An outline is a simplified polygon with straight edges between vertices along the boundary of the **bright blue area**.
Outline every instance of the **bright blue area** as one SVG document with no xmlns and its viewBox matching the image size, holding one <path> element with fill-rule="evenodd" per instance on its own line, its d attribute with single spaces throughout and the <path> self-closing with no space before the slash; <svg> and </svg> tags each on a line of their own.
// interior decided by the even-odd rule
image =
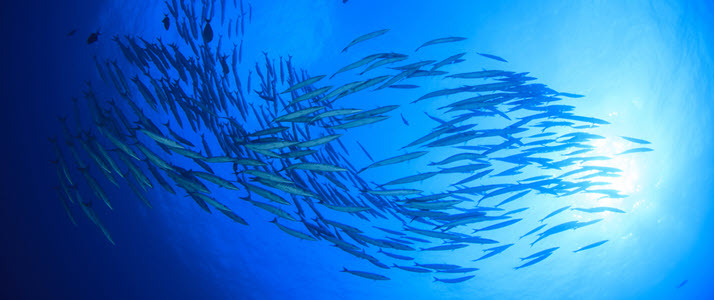
<svg viewBox="0 0 714 300">
<path fill-rule="evenodd" d="M 612 137 L 599 149 L 611 155 L 631 146 L 615 136 L 624 135 L 652 140 L 654 151 L 609 162 L 626 171 L 616 187 L 631 196 L 615 204 L 628 213 L 612 216 L 585 231 L 556 237 L 541 247 L 561 246 L 560 251 L 542 263 L 516 272 L 517 258 L 533 253 L 524 243 L 481 265 L 474 279 L 461 284 L 432 283 L 432 277 L 389 270 L 390 282 L 373 282 L 338 272 L 343 267 L 375 271 L 373 266 L 325 244 L 299 241 L 278 231 L 263 211 L 245 205 L 242 214 L 252 225 L 241 227 L 218 215 L 208 215 L 181 197 L 168 197 L 158 189 L 150 195 L 155 209 L 144 208 L 126 188 L 112 192 L 114 212 L 99 211 L 118 246 L 111 246 L 82 214 L 76 213 L 80 227 L 72 227 L 51 187 L 56 184 L 54 169 L 48 162 L 55 156 L 45 137 L 60 134 L 55 116 L 72 114 L 70 97 L 81 95 L 85 79 L 99 82 L 90 56 L 120 57 L 109 37 L 117 33 L 176 40 L 174 31 L 164 32 L 160 22 L 166 10 L 163 1 L 146 2 L 84 1 L 17 3 L 3 11 L 2 23 L 8 44 L 1 48 L 5 63 L 2 82 L 4 154 L 0 246 L 0 270 L 6 279 L 3 298 L 148 299 L 166 298 L 331 299 L 406 299 L 711 299 L 714 238 L 713 201 L 712 102 L 714 7 L 705 1 L 571 3 L 525 1 L 494 3 L 467 1 L 409 1 L 393 2 L 352 0 L 343 5 L 340 1 L 258 1 L 253 4 L 253 23 L 247 26 L 243 63 L 262 62 L 262 50 L 273 56 L 292 55 L 295 64 L 315 74 L 328 74 L 357 58 L 382 50 L 409 53 L 424 41 L 443 36 L 468 36 L 468 42 L 421 49 L 415 57 L 443 57 L 468 50 L 468 66 L 454 66 L 453 71 L 498 67 L 514 71 L 527 71 L 558 91 L 586 94 L 586 98 L 572 101 L 583 115 L 603 118 L 613 123 L 597 133 Z M 408 132 L 358 130 L 349 138 L 361 140 L 374 156 L 389 157 L 401 146 L 426 132 L 434 124 L 417 109 L 403 111 L 411 125 Z M 384 27 L 392 30 L 382 38 L 339 52 L 354 37 Z M 538 218 L 563 204 L 532 205 L 524 214 Z M 611 240 L 603 246 L 573 255 L 570 251 L 603 238 Z M 482 253 L 463 250 L 443 262 L 474 259 Z M 472 51 L 496 54 L 510 61 L 507 65 L 476 56 Z M 383 97 L 418 98 L 420 92 L 386 91 Z M 84 42 L 90 31 L 101 30 L 100 43 L 88 46 Z M 402 121 L 395 115 L 380 128 L 397 127 Z M 380 104 L 378 99 L 347 99 L 356 105 L 369 101 Z M 440 81 L 426 81 L 425 88 L 438 89 Z M 519 224 L 518 231 L 526 232 L 536 224 Z M 79 29 L 73 38 L 64 37 L 71 28 Z M 355 158 L 358 166 L 368 163 L 362 156 Z M 347 77 L 336 77 L 336 82 L 349 82 Z M 374 178 L 390 176 L 375 171 Z"/>
</svg>

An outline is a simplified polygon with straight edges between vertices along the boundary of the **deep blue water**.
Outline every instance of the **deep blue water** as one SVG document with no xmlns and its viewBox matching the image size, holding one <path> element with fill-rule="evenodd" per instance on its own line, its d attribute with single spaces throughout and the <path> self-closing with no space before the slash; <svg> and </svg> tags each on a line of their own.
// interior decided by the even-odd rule
<svg viewBox="0 0 714 300">
<path fill-rule="evenodd" d="M 450 73 L 496 68 L 528 73 L 555 90 L 587 95 L 569 102 L 579 114 L 606 119 L 612 124 L 592 131 L 609 139 L 594 142 L 596 154 L 610 156 L 631 148 L 619 135 L 638 137 L 651 141 L 655 151 L 613 159 L 605 164 L 622 169 L 624 176 L 612 179 L 613 187 L 630 196 L 621 200 L 582 198 L 580 204 L 615 206 L 628 213 L 603 215 L 603 221 L 584 229 L 551 237 L 536 249 L 520 241 L 508 252 L 481 263 L 474 279 L 458 284 L 432 283 L 432 276 L 380 269 L 322 242 L 299 241 L 272 226 L 268 213 L 239 201 L 235 193 L 217 192 L 218 199 L 235 206 L 251 226 L 240 226 L 215 212 L 208 215 L 182 195 L 174 197 L 157 188 L 146 194 L 154 209 L 145 208 L 125 185 L 119 189 L 107 185 L 115 210 L 96 209 L 117 245 L 113 247 L 76 206 L 77 228 L 70 223 L 53 188 L 58 183 L 51 161 L 55 154 L 46 137 L 62 134 L 56 116 L 73 115 L 70 97 L 81 97 L 87 79 L 103 91 L 91 57 L 119 58 L 122 68 L 130 69 L 110 37 L 114 35 L 133 35 L 151 39 L 159 36 L 166 42 L 178 40 L 173 19 L 170 31 L 164 31 L 160 21 L 167 11 L 163 1 L 80 1 L 12 3 L 1 13 L 5 38 L 2 87 L 4 148 L 0 248 L 0 267 L 5 279 L 1 292 L 6 299 L 305 299 L 366 299 L 636 299 L 706 299 L 714 297 L 712 214 L 714 155 L 712 151 L 714 7 L 705 1 L 578 2 L 574 3 L 520 1 L 497 3 L 482 1 L 451 1 L 447 4 L 430 1 L 300 1 L 254 1 L 252 21 L 245 26 L 243 66 L 264 62 L 261 50 L 273 57 L 292 55 L 294 64 L 314 75 L 331 73 L 347 64 L 372 53 L 394 51 L 425 59 L 469 51 L 466 63 L 449 67 Z M 419 106 L 405 106 L 384 123 L 355 130 L 346 138 L 359 141 L 375 156 L 386 158 L 400 153 L 396 149 L 429 131 L 435 124 L 421 112 L 437 110 L 437 101 Z M 444 88 L 441 79 L 421 81 L 422 91 L 389 90 L 375 96 L 345 99 L 347 105 L 372 108 L 402 98 L 410 101 L 428 91 Z M 537 219 L 565 204 L 544 198 L 519 216 L 525 221 L 512 227 L 518 237 L 537 225 Z M 450 252 L 416 255 L 419 261 L 438 263 L 466 262 L 483 254 L 478 246 Z M 562 247 L 544 262 L 514 271 L 521 258 L 543 247 Z M 384 28 L 392 29 L 384 37 L 356 45 L 345 53 L 339 51 L 356 36 Z M 403 170 L 420 170 L 418 164 L 408 163 L 400 170 L 366 173 L 369 180 L 378 181 L 407 175 Z M 344 267 L 388 275 L 391 281 L 376 282 L 338 272 Z M 426 41 L 443 36 L 467 36 L 465 42 L 432 46 L 413 54 L 416 47 Z M 584 245 L 608 238 L 607 244 L 575 255 L 571 251 Z M 350 157 L 358 167 L 370 163 L 356 148 L 350 148 Z M 507 59 L 507 64 L 477 56 L 475 52 L 491 53 Z M 97 43 L 87 46 L 86 37 L 97 29 L 102 32 Z M 584 217 L 569 210 L 558 217 L 562 221 Z M 397 221 L 377 220 L 376 225 L 399 229 Z M 238 14 L 230 1 L 225 21 Z M 351 75 L 337 76 L 334 83 L 346 84 Z M 411 126 L 403 127 L 398 113 L 403 113 Z M 231 51 L 233 42 L 223 41 L 223 51 Z M 505 242 L 514 236 L 493 234 Z M 87 122 L 89 110 L 82 106 L 81 112 Z M 77 34 L 69 38 L 64 35 L 76 27 Z M 352 218 L 328 214 L 349 223 Z M 215 24 L 216 38 L 223 30 Z"/>
</svg>

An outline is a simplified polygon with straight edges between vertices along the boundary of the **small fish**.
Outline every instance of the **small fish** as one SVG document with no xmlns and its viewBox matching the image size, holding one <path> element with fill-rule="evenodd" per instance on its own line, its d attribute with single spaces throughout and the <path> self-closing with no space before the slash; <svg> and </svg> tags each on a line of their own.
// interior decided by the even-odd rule
<svg viewBox="0 0 714 300">
<path fill-rule="evenodd" d="M 523 235 L 524 236 L 519 237 L 519 239 L 523 239 L 522 238 L 530 235 L 538 231 L 547 225 L 548 224 L 543 224 L 539 226 L 530 231 Z"/>
<path fill-rule="evenodd" d="M 403 122 L 405 125 L 409 126 L 409 123 L 405 118 L 403 114 L 400 114 Z"/>
<path fill-rule="evenodd" d="M 604 240 L 602 241 L 596 242 L 582 247 L 572 252 L 574 252 L 575 253 L 593 248 L 601 245 L 607 242 L 608 242 L 608 240 Z"/>
<path fill-rule="evenodd" d="M 387 252 L 384 251 L 380 248 L 378 252 L 378 253 L 382 253 L 388 256 L 396 259 L 405 260 L 414 260 L 414 258 L 406 256 L 404 256 Z"/>
<path fill-rule="evenodd" d="M 422 251 L 434 251 L 453 250 L 463 248 L 469 246 L 465 244 L 452 244 L 450 245 L 446 245 L 436 246 L 428 248 L 421 248 Z"/>
<path fill-rule="evenodd" d="M 406 271 L 417 273 L 430 273 L 434 271 L 428 269 L 416 267 L 406 266 L 401 266 L 394 264 L 392 266 Z"/>
<path fill-rule="evenodd" d="M 533 254 L 524 258 L 520 258 L 521 261 L 531 259 L 540 257 L 545 255 L 549 255 L 556 250 L 560 248 L 558 247 L 554 247 L 552 248 L 546 249 Z"/>
<path fill-rule="evenodd" d="M 620 153 L 616 154 L 617 155 L 629 154 L 633 153 L 648 152 L 653 151 L 653 149 L 649 148 L 633 148 L 635 149 L 630 149 Z"/>
<path fill-rule="evenodd" d="M 552 212 L 542 219 L 538 221 L 542 223 L 545 220 L 562 212 L 571 207 L 570 205 L 563 207 L 556 210 Z"/>
<path fill-rule="evenodd" d="M 580 211 L 590 213 L 609 212 L 621 213 L 625 213 L 625 211 L 616 208 L 608 207 L 595 207 L 593 208 L 573 208 L 572 210 Z"/>
<path fill-rule="evenodd" d="M 307 79 L 292 86 L 286 89 L 285 91 L 281 92 L 281 94 L 288 93 L 290 92 L 313 84 L 325 77 L 325 75 L 318 75 L 320 76 L 315 76 Z"/>
<path fill-rule="evenodd" d="M 466 276 L 457 278 L 444 279 L 440 279 L 436 277 L 434 277 L 434 282 L 438 282 L 436 281 L 447 283 L 458 283 L 463 282 L 472 278 L 476 276 L 474 275 L 468 275 L 470 276 Z"/>
<path fill-rule="evenodd" d="M 213 31 L 211 25 L 210 26 L 211 19 L 206 19 L 206 23 L 203 29 L 202 34 L 203 41 L 207 44 L 211 42 L 213 38 Z"/>
<path fill-rule="evenodd" d="M 634 143 L 646 145 L 647 144 L 653 144 L 648 141 L 643 140 L 625 136 L 619 136 L 622 138 L 629 141 Z"/>
<path fill-rule="evenodd" d="M 346 46 L 342 51 L 343 52 L 344 52 L 349 48 L 353 46 L 358 43 L 371 39 L 375 38 L 384 34 L 388 32 L 390 30 L 388 29 L 381 29 L 383 30 L 379 30 L 369 33 L 365 34 L 355 39 Z"/>
<path fill-rule="evenodd" d="M 684 281 L 680 283 L 677 287 L 677 288 L 681 288 L 682 287 L 689 282 L 687 281 L 689 280 L 684 280 Z"/>
<path fill-rule="evenodd" d="M 163 25 L 165 29 L 165 30 L 169 30 L 170 24 L 170 20 L 167 13 L 166 15 L 165 13 L 165 16 L 162 21 Z"/>
<path fill-rule="evenodd" d="M 493 55 L 489 54 L 482 53 L 478 53 L 479 55 L 492 59 L 499 61 L 508 63 L 508 61 L 498 56 Z"/>
<path fill-rule="evenodd" d="M 98 30 L 97 32 L 91 33 L 87 39 L 87 44 L 91 44 L 96 42 L 98 41 L 98 37 L 100 34 L 100 32 Z"/>
<path fill-rule="evenodd" d="M 395 164 L 415 159 L 420 157 L 428 153 L 427 151 L 418 151 L 416 152 L 408 153 L 393 157 L 379 161 L 369 165 L 356 173 L 360 173 L 368 169 L 388 165 Z"/>
<path fill-rule="evenodd" d="M 552 253 L 547 253 L 547 254 L 540 256 L 530 261 L 525 263 L 520 266 L 513 268 L 516 269 L 516 270 L 530 266 L 539 262 L 549 257 Z"/>
<path fill-rule="evenodd" d="M 396 85 L 392 85 L 388 86 L 389 88 L 402 89 L 411 89 L 418 88 L 420 87 L 416 85 L 404 84 L 400 84 Z"/>
<path fill-rule="evenodd" d="M 447 37 L 443 38 L 440 38 L 428 41 L 423 44 L 416 49 L 415 52 L 424 47 L 437 44 L 455 42 L 466 40 L 466 38 L 462 37 Z"/>
<path fill-rule="evenodd" d="M 388 277 L 381 275 L 368 272 L 352 270 L 349 270 L 343 267 L 343 270 L 340 272 L 345 272 L 361 277 L 374 280 L 391 280 Z"/>
</svg>

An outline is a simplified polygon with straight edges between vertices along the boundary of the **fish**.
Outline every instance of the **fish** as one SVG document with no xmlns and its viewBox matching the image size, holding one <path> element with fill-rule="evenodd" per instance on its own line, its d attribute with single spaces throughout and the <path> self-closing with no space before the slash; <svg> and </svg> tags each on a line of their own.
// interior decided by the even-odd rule
<svg viewBox="0 0 714 300">
<path fill-rule="evenodd" d="M 244 182 L 240 182 L 240 184 L 244 186 L 248 191 L 255 193 L 260 196 L 270 201 L 285 205 L 290 205 L 290 203 L 278 195 L 274 193 L 254 185 Z"/>
<path fill-rule="evenodd" d="M 475 233 L 481 231 L 487 231 L 501 228 L 509 226 L 518 222 L 522 220 L 523 219 L 514 219 L 510 220 L 499 223 L 492 225 L 479 229 L 473 229 L 474 234 Z"/>
<path fill-rule="evenodd" d="M 429 273 L 433 272 L 432 270 L 428 269 L 415 267 L 407 266 L 401 266 L 394 264 L 392 266 L 406 271 L 417 273 Z"/>
<path fill-rule="evenodd" d="M 389 31 L 389 29 L 383 29 L 368 33 L 358 37 L 352 41 L 345 47 L 343 49 L 341 52 L 345 52 L 347 49 L 353 46 L 358 43 L 363 42 L 367 40 L 375 38 L 380 36 L 383 35 Z"/>
<path fill-rule="evenodd" d="M 651 144 L 651 142 L 642 139 L 632 138 L 633 137 L 619 136 L 622 138 L 626 140 L 634 143 L 643 144 Z"/>
<path fill-rule="evenodd" d="M 304 233 L 285 226 L 279 223 L 278 224 L 277 217 L 271 221 L 269 222 L 275 224 L 278 228 L 284 232 L 288 233 L 290 235 L 302 240 L 316 241 L 318 240 L 309 235 Z"/>
<path fill-rule="evenodd" d="M 461 266 L 449 264 L 423 264 L 415 263 L 416 266 L 431 269 L 440 271 L 447 270 L 457 269 L 461 268 Z"/>
<path fill-rule="evenodd" d="M 451 244 L 449 245 L 445 245 L 437 246 L 426 248 L 421 248 L 421 251 L 437 251 L 450 250 L 454 250 L 462 248 L 469 246 L 465 244 Z"/>
<path fill-rule="evenodd" d="M 396 84 L 388 86 L 389 88 L 400 89 L 413 89 L 418 88 L 420 87 L 416 85 L 406 84 Z"/>
<path fill-rule="evenodd" d="M 484 255 L 477 259 L 473 260 L 474 261 L 479 261 L 493 256 L 503 252 L 504 251 L 514 245 L 515 244 L 506 244 L 504 245 L 498 246 L 482 250 L 485 252 L 490 251 L 490 252 Z"/>
<path fill-rule="evenodd" d="M 479 270 L 478 268 L 457 268 L 459 269 L 454 269 L 438 271 L 438 272 L 443 273 L 468 273 L 473 272 Z"/>
<path fill-rule="evenodd" d="M 543 221 L 560 213 L 566 210 L 572 206 L 570 205 L 559 208 L 550 213 L 546 216 L 540 220 L 538 221 L 542 223 Z"/>
<path fill-rule="evenodd" d="M 556 250 L 560 248 L 561 247 L 552 247 L 538 252 L 523 258 L 520 258 L 521 261 L 531 259 L 540 257 L 545 255 L 549 255 Z"/>
<path fill-rule="evenodd" d="M 87 41 L 87 44 L 92 44 L 98 41 L 98 36 L 99 38 L 100 33 L 101 32 L 97 31 L 92 33 L 88 36 L 86 43 Z"/>
<path fill-rule="evenodd" d="M 482 70 L 484 71 L 479 71 L 463 73 L 459 73 L 446 76 L 445 78 L 451 78 L 472 79 L 496 77 L 497 77 L 501 76 L 505 74 L 505 71 L 499 70 Z"/>
<path fill-rule="evenodd" d="M 344 119 L 346 120 L 357 120 L 379 115 L 386 113 L 398 108 L 400 106 L 396 105 L 387 105 L 389 106 L 384 106 L 380 107 L 370 110 L 365 111 L 355 114 L 349 116 Z"/>
<path fill-rule="evenodd" d="M 418 152 L 413 152 L 400 155 L 375 162 L 363 168 L 356 173 L 360 173 L 368 169 L 404 162 L 418 158 L 428 153 L 428 151 L 416 151 Z"/>
<path fill-rule="evenodd" d="M 484 158 L 487 158 L 484 155 L 476 153 L 460 153 L 451 156 L 443 160 L 442 161 L 429 163 L 428 165 L 440 165 L 449 164 L 458 161 L 464 160 L 479 161 Z"/>
<path fill-rule="evenodd" d="M 499 61 L 508 63 L 508 61 L 498 56 L 493 55 L 484 53 L 476 53 L 484 57 Z"/>
<path fill-rule="evenodd" d="M 165 13 L 163 20 L 162 18 L 162 23 L 166 31 L 167 30 L 168 32 L 170 25 L 170 20 L 167 13 L 166 15 Z"/>
<path fill-rule="evenodd" d="M 650 148 L 646 148 L 642 147 L 643 148 L 635 148 L 624 151 L 620 153 L 615 154 L 615 155 L 619 155 L 635 153 L 648 152 L 652 151 L 654 150 Z"/>
<path fill-rule="evenodd" d="M 298 221 L 298 220 L 287 212 L 275 206 L 257 201 L 251 200 L 249 196 L 247 197 L 242 197 L 240 198 L 246 201 L 247 201 L 253 205 L 266 211 L 278 217 L 291 221 Z"/>
<path fill-rule="evenodd" d="M 677 288 L 681 288 L 682 287 L 688 283 L 688 280 L 685 280 L 681 282 L 681 283 L 677 285 Z"/>
<path fill-rule="evenodd" d="M 403 114 L 400 114 L 401 117 L 404 124 L 408 126 L 409 126 L 409 123 L 406 119 Z"/>
<path fill-rule="evenodd" d="M 382 55 L 384 54 L 374 54 L 365 57 L 340 69 L 330 76 L 330 79 L 337 75 L 338 74 L 357 68 L 370 63 L 377 59 L 384 56 Z M 354 87 L 355 86 L 361 83 L 362 82 L 358 83 L 354 83 Z M 350 88 L 346 88 L 345 90 L 346 90 Z"/>
<path fill-rule="evenodd" d="M 531 190 L 527 190 L 516 194 L 506 199 L 505 199 L 496 205 L 494 206 L 497 207 L 498 207 L 502 205 L 518 199 L 521 198 L 529 193 L 530 193 Z"/>
<path fill-rule="evenodd" d="M 369 207 L 353 206 L 346 206 L 332 205 L 327 203 L 323 201 L 321 201 L 318 203 L 328 208 L 336 211 L 352 213 L 356 213 L 371 210 L 373 209 Z"/>
<path fill-rule="evenodd" d="M 594 207 L 592 208 L 573 208 L 572 210 L 580 211 L 590 213 L 609 212 L 621 213 L 625 213 L 626 212 L 619 209 L 610 207 Z"/>
<path fill-rule="evenodd" d="M 206 44 L 210 43 L 213 39 L 213 34 L 214 36 L 213 30 L 210 24 L 211 20 L 211 19 L 206 18 L 205 21 L 206 22 L 202 31 L 202 37 L 205 44 Z"/>
<path fill-rule="evenodd" d="M 491 239 L 484 238 L 477 236 L 473 236 L 471 237 L 467 237 L 453 240 L 450 242 L 462 243 L 483 244 L 495 244 L 499 242 Z"/>
<path fill-rule="evenodd" d="M 395 259 L 406 260 L 414 260 L 414 258 L 406 256 L 396 254 L 383 251 L 380 247 L 378 253 L 386 254 L 385 255 Z"/>
<path fill-rule="evenodd" d="M 181 149 L 185 147 L 184 146 L 177 142 L 166 137 L 162 135 L 146 129 L 139 129 L 139 131 L 143 133 L 148 137 L 160 144 L 173 148 Z"/>
<path fill-rule="evenodd" d="M 550 256 L 553 253 L 547 253 L 549 254 L 542 255 L 521 265 L 514 268 L 516 270 L 527 267 L 542 261 Z"/>
<path fill-rule="evenodd" d="M 438 172 L 427 172 L 429 173 L 425 173 L 413 175 L 390 181 L 379 186 L 384 186 L 402 184 L 410 183 L 419 181 L 423 181 L 434 176 L 438 174 Z"/>
<path fill-rule="evenodd" d="M 280 93 L 282 94 L 291 92 L 307 86 L 309 86 L 319 81 L 325 77 L 325 75 L 318 75 L 320 76 L 315 76 L 302 81 L 291 86 L 282 92 Z"/>
<path fill-rule="evenodd" d="M 434 71 L 444 66 L 455 63 L 458 60 L 465 55 L 467 54 L 465 53 L 460 53 L 451 56 L 439 62 L 435 63 L 432 67 L 431 71 Z"/>
<path fill-rule="evenodd" d="M 356 276 L 362 277 L 367 279 L 378 280 L 389 280 L 391 279 L 385 276 L 373 273 L 361 271 L 351 270 L 344 268 L 341 272 L 346 272 Z"/>
<path fill-rule="evenodd" d="M 582 247 L 572 252 L 575 253 L 593 248 L 601 245 L 607 242 L 609 240 L 605 240 L 597 242 L 596 242 Z"/>
<path fill-rule="evenodd" d="M 447 283 L 458 283 L 463 282 L 472 278 L 476 276 L 474 275 L 470 275 L 458 278 L 440 279 L 436 277 L 432 277 L 434 278 L 434 282 L 438 282 L 436 281 Z"/>
<path fill-rule="evenodd" d="M 424 47 L 437 44 L 446 43 L 457 42 L 462 41 L 467 39 L 463 37 L 446 37 L 444 38 L 439 38 L 432 40 L 426 42 L 420 46 L 416 48 L 415 52 Z"/>
<path fill-rule="evenodd" d="M 347 169 L 327 164 L 317 163 L 298 163 L 287 166 L 284 170 L 291 170 L 296 169 L 313 171 L 330 172 L 343 172 L 348 171 Z"/>
<path fill-rule="evenodd" d="M 519 240 L 536 232 L 540 230 L 548 224 L 543 224 L 538 226 L 537 227 L 523 235 L 524 236 L 519 237 Z"/>
<path fill-rule="evenodd" d="M 416 189 L 394 189 L 392 190 L 365 190 L 364 192 L 368 193 L 368 194 L 384 196 L 403 196 L 417 194 L 419 194 L 423 191 Z"/>
</svg>

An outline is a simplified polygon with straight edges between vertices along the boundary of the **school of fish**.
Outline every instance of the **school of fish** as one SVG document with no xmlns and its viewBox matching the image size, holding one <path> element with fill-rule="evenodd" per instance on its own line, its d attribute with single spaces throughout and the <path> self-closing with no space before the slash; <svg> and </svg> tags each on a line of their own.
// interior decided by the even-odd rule
<svg viewBox="0 0 714 300">
<path fill-rule="evenodd" d="M 437 274 L 433 280 L 445 283 L 461 283 L 477 276 L 478 262 L 504 252 L 523 239 L 532 246 L 552 235 L 598 223 L 602 213 L 626 213 L 617 207 L 578 207 L 575 195 L 596 194 L 613 200 L 628 196 L 608 187 L 607 179 L 622 176 L 622 170 L 604 164 L 612 157 L 587 155 L 596 148 L 590 141 L 607 138 L 587 131 L 610 123 L 599 118 L 577 115 L 572 102 L 582 101 L 581 95 L 557 92 L 525 73 L 474 67 L 472 72 L 449 73 L 449 66 L 468 64 L 466 52 L 420 61 L 409 57 L 428 49 L 466 41 L 465 37 L 441 37 L 421 43 L 413 53 L 376 53 L 360 58 L 330 74 L 315 75 L 292 64 L 292 57 L 273 57 L 264 52 L 264 62 L 243 63 L 243 38 L 246 23 L 252 23 L 252 5 L 232 2 L 239 16 L 226 22 L 227 0 L 197 2 L 170 0 L 161 23 L 166 30 L 175 29 L 182 39 L 171 43 L 134 36 L 114 36 L 111 40 L 124 57 L 93 60 L 102 83 L 88 82 L 81 98 L 75 99 L 73 116 L 60 118 L 61 136 L 49 138 L 56 152 L 57 191 L 67 215 L 74 224 L 77 206 L 113 245 L 111 232 L 99 218 L 96 209 L 112 209 L 111 190 L 125 185 L 150 209 L 154 200 L 145 194 L 157 186 L 181 199 L 190 199 L 206 213 L 219 212 L 244 227 L 252 222 L 269 221 L 279 230 L 297 239 L 325 243 L 385 270 L 360 271 L 343 267 L 342 272 L 373 280 L 389 280 L 387 270 Z M 413 140 L 399 149 L 367 149 L 357 140 L 347 138 L 350 131 L 371 129 L 399 113 L 404 128 L 391 131 Z M 491 232 L 512 232 L 511 227 L 529 216 L 520 214 L 536 203 L 534 195 L 562 202 L 563 206 L 539 220 L 540 225 L 527 232 L 514 232 L 512 241 L 498 241 L 488 237 Z M 469 266 L 415 261 L 414 254 L 453 251 L 476 247 L 484 253 Z M 380 106 L 345 107 L 340 100 L 349 97 L 372 97 L 386 87 L 393 91 L 420 91 L 420 98 L 396 97 Z M 435 125 L 430 132 L 414 132 L 400 109 L 426 103 L 439 105 L 436 111 L 424 111 L 424 118 Z M 343 56 L 390 33 L 387 28 L 345 40 Z M 515 261 L 514 269 L 529 267 L 552 256 L 560 247 L 551 247 Z M 371 182 L 376 170 L 389 170 L 383 174 L 398 174 L 403 164 L 418 165 L 419 171 L 378 183 Z M 633 148 L 616 155 L 652 151 L 646 140 L 622 136 Z M 588 219 L 546 223 L 567 210 L 594 216 Z M 419 84 L 422 80 L 440 78 L 442 89 L 425 91 Z M 569 250 L 576 253 L 606 244 L 603 240 Z M 495 55 L 475 52 L 478 56 L 507 64 L 507 60 Z M 107 42 L 99 32 L 92 33 L 86 43 Z M 259 207 L 265 214 L 245 215 L 247 206 Z M 518 177 L 526 169 L 542 175 L 525 178 Z M 215 197 L 218 188 L 230 193 L 231 197 Z M 100 94 L 99 84 L 111 90 Z M 220 32 L 212 30 L 220 20 Z"/>
</svg>

